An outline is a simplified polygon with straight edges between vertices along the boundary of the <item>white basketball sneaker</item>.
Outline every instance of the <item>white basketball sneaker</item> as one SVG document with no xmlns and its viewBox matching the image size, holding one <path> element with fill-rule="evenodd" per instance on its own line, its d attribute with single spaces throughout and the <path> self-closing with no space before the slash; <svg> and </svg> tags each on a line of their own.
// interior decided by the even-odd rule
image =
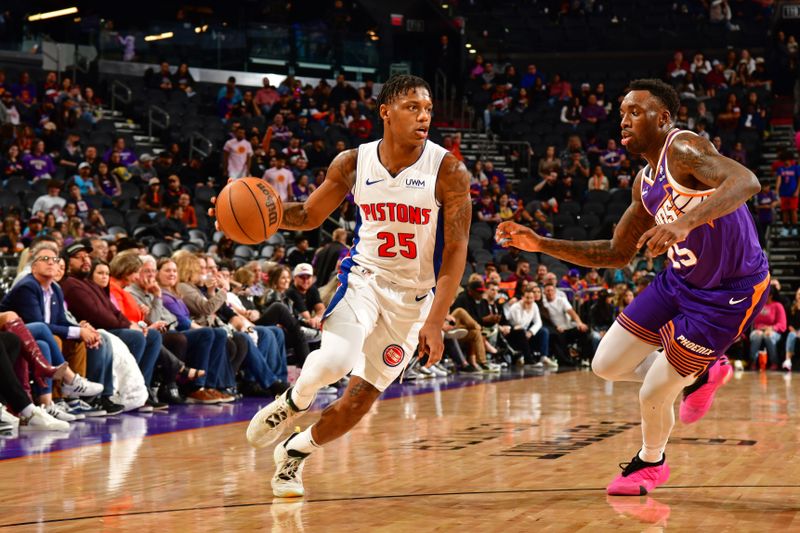
<svg viewBox="0 0 800 533">
<path fill-rule="evenodd" d="M 19 424 L 20 430 L 57 431 L 70 432 L 70 426 L 68 422 L 56 419 L 45 411 L 41 406 L 34 406 L 33 411 L 30 417 L 19 416 L 20 421 Z"/>
<path fill-rule="evenodd" d="M 77 374 L 76 375 L 71 383 L 62 382 L 62 395 L 67 398 L 92 397 L 100 395 L 103 391 L 104 387 L 102 384 L 93 382 Z"/>
<path fill-rule="evenodd" d="M 557 361 L 548 357 L 549 356 L 543 356 L 541 360 L 541 361 L 545 367 L 552 369 L 557 369 L 559 365 Z"/>
<path fill-rule="evenodd" d="M 272 402 L 260 410 L 251 420 L 247 429 L 246 436 L 248 441 L 253 447 L 262 448 L 271 444 L 277 440 L 291 421 L 303 412 L 295 406 L 290 397 L 293 388 L 289 388 Z"/>
<path fill-rule="evenodd" d="M 281 498 L 292 498 L 304 496 L 304 487 L 302 481 L 302 474 L 305 459 L 310 455 L 294 450 L 287 449 L 286 446 L 295 435 L 294 434 L 275 447 L 273 456 L 276 467 L 276 471 L 271 481 L 274 496 Z"/>
<path fill-rule="evenodd" d="M 0 404 L 0 423 L 8 424 L 16 428 L 19 426 L 19 418 L 7 411 L 4 405 Z"/>
<path fill-rule="evenodd" d="M 58 420 L 66 422 L 73 422 L 77 420 L 77 417 L 71 414 L 65 410 L 62 406 L 55 402 L 51 402 L 51 403 L 42 407 L 49 415 Z"/>
</svg>

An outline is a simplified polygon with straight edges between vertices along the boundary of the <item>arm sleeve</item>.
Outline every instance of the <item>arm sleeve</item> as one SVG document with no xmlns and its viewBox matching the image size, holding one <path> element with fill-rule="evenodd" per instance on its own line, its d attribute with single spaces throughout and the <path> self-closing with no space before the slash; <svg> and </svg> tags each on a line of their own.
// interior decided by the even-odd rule
<svg viewBox="0 0 800 533">
<path fill-rule="evenodd" d="M 80 320 L 85 320 L 90 323 L 93 327 L 101 329 L 124 329 L 130 327 L 131 322 L 117 309 L 112 305 L 108 305 L 107 309 L 99 307 L 98 299 L 90 293 L 88 287 L 83 287 L 78 284 L 69 284 L 65 283 L 63 287 L 64 296 L 72 313 Z"/>
<path fill-rule="evenodd" d="M 192 314 L 196 316 L 207 316 L 217 311 L 226 302 L 227 298 L 225 291 L 218 291 L 210 298 L 206 298 L 197 288 L 185 283 L 178 284 L 178 292 Z"/>
<path fill-rule="evenodd" d="M 508 313 L 508 318 L 509 322 L 512 327 L 516 327 L 520 325 L 520 321 L 519 312 L 520 306 L 514 304 L 508 308 L 507 315 Z"/>
<path fill-rule="evenodd" d="M 776 303 L 776 322 L 774 327 L 775 331 L 779 333 L 783 333 L 787 328 L 787 323 L 786 316 L 784 308 L 780 303 Z"/>
<path fill-rule="evenodd" d="M 291 300 L 292 304 L 293 314 L 298 315 L 304 312 L 309 311 L 306 306 L 305 301 L 302 295 L 297 292 L 293 290 L 291 291 L 287 291 L 287 297 Z"/>
<path fill-rule="evenodd" d="M 15 311 L 25 323 L 38 322 L 44 322 L 43 310 L 38 303 L 38 295 L 36 292 L 37 288 L 29 284 L 24 283 L 10 293 L 8 298 L 7 307 L 11 310 Z M 69 328 L 68 324 L 62 324 L 57 322 L 53 323 L 54 315 L 49 323 L 47 324 L 53 335 L 63 338 L 68 338 Z M 56 297 L 54 293 L 54 302 Z"/>
<path fill-rule="evenodd" d="M 542 320 L 538 308 L 535 304 L 533 307 L 533 319 L 530 326 L 529 325 L 528 330 L 534 335 L 538 333 L 542 326 Z"/>
</svg>

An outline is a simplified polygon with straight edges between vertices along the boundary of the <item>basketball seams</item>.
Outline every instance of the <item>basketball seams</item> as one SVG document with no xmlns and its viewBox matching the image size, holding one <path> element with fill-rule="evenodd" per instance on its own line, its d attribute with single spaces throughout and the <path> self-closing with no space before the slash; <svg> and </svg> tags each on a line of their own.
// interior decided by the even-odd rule
<svg viewBox="0 0 800 533">
<path fill-rule="evenodd" d="M 230 211 L 237 225 L 244 235 L 246 237 L 251 241 L 253 240 L 243 226 L 239 220 L 235 210 L 234 210 L 232 194 L 233 186 L 228 190 L 228 198 Z M 238 183 L 242 183 L 237 181 L 231 184 L 236 187 Z"/>
<path fill-rule="evenodd" d="M 255 193 L 250 186 L 249 182 L 244 182 L 245 187 L 252 197 L 258 209 L 259 214 L 261 218 L 263 231 L 262 232 L 261 239 L 263 242 L 266 233 L 268 230 L 268 224 L 265 218 L 263 210 L 261 203 Z"/>
<path fill-rule="evenodd" d="M 246 177 L 231 182 L 219 193 L 217 204 L 217 218 L 220 228 L 226 236 L 237 243 L 255 245 L 263 242 L 278 231 L 283 215 L 283 206 L 278 195 L 272 187 L 258 178 Z M 258 209 L 260 218 L 256 217 L 251 211 Z"/>
</svg>

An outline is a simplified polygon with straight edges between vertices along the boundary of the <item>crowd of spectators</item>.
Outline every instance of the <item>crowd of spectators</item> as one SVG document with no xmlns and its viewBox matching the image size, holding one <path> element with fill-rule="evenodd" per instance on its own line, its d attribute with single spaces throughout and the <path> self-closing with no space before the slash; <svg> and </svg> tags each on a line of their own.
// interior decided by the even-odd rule
<svg viewBox="0 0 800 533">
<path fill-rule="evenodd" d="M 53 390 L 43 387 L 29 394 L 50 418 L 70 422 L 84 414 L 139 409 L 160 409 L 171 403 L 214 403 L 234 401 L 241 395 L 271 395 L 286 387 L 288 361 L 300 364 L 319 337 L 321 314 L 336 282 L 334 273 L 356 223 L 352 198 L 345 200 L 327 227 L 332 242 L 319 242 L 317 234 L 291 236 L 291 243 L 275 242 L 260 251 L 260 259 L 244 262 L 235 243 L 221 235 L 214 243 L 205 210 L 216 189 L 229 178 L 258 175 L 273 185 L 284 201 L 303 201 L 322 183 L 327 165 L 338 153 L 381 136 L 372 82 L 356 90 L 341 75 L 334 84 L 303 85 L 290 76 L 274 88 L 266 77 L 259 91 L 241 90 L 233 77 L 215 95 L 214 108 L 225 132 L 216 157 L 189 156 L 179 142 L 157 154 L 141 153 L 127 136 L 93 137 L 105 122 L 95 91 L 49 73 L 39 85 L 26 72 L 11 84 L 0 71 L 0 134 L 3 178 L 1 253 L 19 256 L 20 277 L 3 299 L 4 310 L 18 314 L 38 334 L 48 349 L 44 357 L 54 365 L 65 359 L 76 370 L 61 382 L 62 393 L 77 376 L 104 388 L 87 403 Z M 492 227 L 505 219 L 528 224 L 543 235 L 568 236 L 570 226 L 582 220 L 584 231 L 571 236 L 609 237 L 630 196 L 630 187 L 643 161 L 626 153 L 616 144 L 614 118 L 624 86 L 608 92 L 605 82 L 583 82 L 574 93 L 571 81 L 529 65 L 521 76 L 511 64 L 498 68 L 477 56 L 465 88 L 485 127 L 503 137 L 536 135 L 532 189 L 523 191 L 490 160 L 463 158 L 459 135 L 444 137 L 443 144 L 471 168 L 475 224 Z M 583 271 L 493 248 L 491 261 L 472 262 L 472 271 L 443 326 L 449 354 L 460 371 L 494 373 L 514 363 L 549 367 L 588 364 L 595 347 L 618 313 L 664 268 L 662 257 L 638 256 L 625 268 Z M 708 59 L 696 52 L 690 62 L 676 51 L 663 74 L 683 99 L 675 124 L 709 138 L 721 152 L 753 168 L 769 117 L 771 81 L 763 58 L 754 58 L 745 50 L 730 50 L 724 58 Z M 798 168 L 788 149 L 773 166 L 776 192 L 767 182 L 756 202 L 760 232 L 764 236 L 779 204 L 787 233 L 796 232 Z M 780 351 L 790 367 L 795 348 L 796 301 L 785 311 L 789 323 L 781 327 L 779 311 L 747 338 L 749 359 L 758 365 L 760 345 L 768 352 L 768 364 L 777 365 Z M 148 90 L 202 99 L 185 63 L 175 71 L 165 62 L 144 80 Z M 65 314 L 31 313 L 35 292 L 63 299 Z M 447 374 L 442 366 L 409 369 L 408 378 Z M 129 364 L 119 391 L 109 381 L 110 369 Z M 797 48 L 792 36 L 785 38 L 786 61 L 797 63 Z M 192 241 L 191 230 L 201 230 L 201 250 L 181 246 Z M 105 220 L 111 213 L 124 214 L 122 228 Z M 68 344 L 85 345 L 76 358 Z M 544 120 L 530 123 L 531 113 L 540 113 Z M 168 243 L 154 258 L 155 243 Z"/>
<path fill-rule="evenodd" d="M 42 348 L 37 358 L 38 367 L 17 369 L 12 379 L 0 380 L 0 397 L 15 414 L 3 413 L 4 419 L 27 430 L 69 430 L 69 424 L 88 416 L 112 416 L 123 412 L 167 409 L 170 404 L 210 404 L 234 402 L 243 396 L 272 397 L 287 389 L 288 362 L 301 367 L 310 348 L 319 342 L 322 314 L 325 308 L 311 263 L 299 263 L 293 270 L 284 264 L 254 261 L 238 268 L 206 254 L 180 250 L 158 260 L 132 238 L 111 248 L 106 240 L 95 236 L 64 245 L 50 234 L 37 235 L 21 255 L 18 275 L 0 303 L 0 319 L 4 330 L 19 336 L 24 328 Z M 16 357 L 21 348 L 9 345 L 5 348 L 12 365 L 30 358 Z M 20 402 L 14 392 L 21 387 L 28 400 Z M 29 375 L 38 379 L 31 389 Z M 42 406 L 33 412 L 27 404 Z M 50 377 L 61 387 L 52 387 Z"/>
</svg>

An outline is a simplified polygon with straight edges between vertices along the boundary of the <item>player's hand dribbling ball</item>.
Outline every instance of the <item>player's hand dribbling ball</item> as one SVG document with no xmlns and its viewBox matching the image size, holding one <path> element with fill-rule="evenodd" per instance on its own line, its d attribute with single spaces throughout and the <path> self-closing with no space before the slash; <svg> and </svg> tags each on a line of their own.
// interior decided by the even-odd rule
<svg viewBox="0 0 800 533">
<path fill-rule="evenodd" d="M 279 195 L 268 183 L 259 178 L 246 177 L 231 181 L 222 190 L 216 198 L 214 213 L 217 219 L 218 228 L 230 239 L 241 244 L 260 244 L 276 233 L 283 216 L 283 208 Z"/>
</svg>

